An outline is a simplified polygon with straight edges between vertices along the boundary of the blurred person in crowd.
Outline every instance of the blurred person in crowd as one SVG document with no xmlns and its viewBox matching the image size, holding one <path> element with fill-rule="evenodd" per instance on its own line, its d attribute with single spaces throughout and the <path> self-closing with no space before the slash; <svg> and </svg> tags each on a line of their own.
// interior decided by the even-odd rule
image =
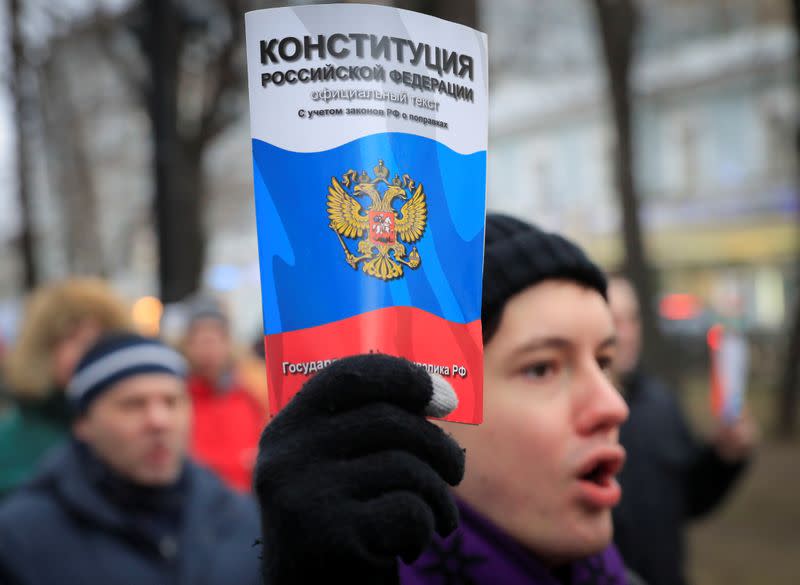
<svg viewBox="0 0 800 585">
<path fill-rule="evenodd" d="M 335 582 L 364 585 L 522 584 L 534 585 L 623 584 L 630 582 L 612 540 L 611 509 L 621 497 L 615 475 L 625 460 L 617 435 L 628 408 L 609 378 L 616 342 L 603 273 L 572 242 L 507 216 L 489 214 L 486 225 L 482 310 L 484 344 L 484 422 L 479 425 L 428 422 L 423 415 L 442 416 L 454 408 L 457 398 L 446 380 L 400 358 L 377 354 L 343 358 L 317 373 L 267 426 L 261 439 L 255 486 L 262 512 L 263 572 L 266 585 Z"/>
<path fill-rule="evenodd" d="M 64 389 L 77 363 L 87 348 L 105 331 L 131 327 L 128 307 L 104 280 L 93 278 L 73 278 L 45 286 L 35 291 L 27 303 L 17 339 L 5 358 L 4 383 L 11 407 L 0 414 L 0 498 L 30 477 L 44 453 L 68 436 L 70 418 Z"/>
<path fill-rule="evenodd" d="M 257 334 L 255 338 L 251 343 L 247 351 L 241 355 L 237 365 L 237 371 L 241 378 L 243 384 L 251 393 L 251 394 L 261 406 L 263 412 L 267 413 L 269 410 L 269 397 L 267 380 L 266 375 L 266 360 L 263 330 Z"/>
<path fill-rule="evenodd" d="M 640 355 L 643 341 L 638 299 L 630 281 L 616 276 L 609 282 L 609 300 L 617 331 L 618 349 L 615 365 L 630 412 L 629 420 L 621 427 L 620 440 L 629 455 L 619 479 L 625 494 L 620 505 L 614 511 L 615 541 L 627 564 L 651 585 L 682 585 L 686 583 L 684 530 L 688 521 L 706 515 L 721 502 L 745 468 L 756 443 L 757 432 L 753 421 L 746 412 L 731 424 L 720 424 L 712 440 L 705 443 L 694 436 L 673 392 L 658 380 L 644 372 L 640 366 Z"/>
<path fill-rule="evenodd" d="M 188 461 L 186 454 L 190 436 L 191 408 L 185 382 L 185 362 L 179 353 L 156 340 L 129 333 L 105 335 L 84 355 L 66 391 L 74 414 L 72 440 L 49 456 L 36 477 L 0 505 L 0 583 L 7 585 L 177 584 L 242 585 L 258 583 L 258 557 L 253 545 L 259 531 L 255 502 L 227 488 L 214 474 Z"/>
<path fill-rule="evenodd" d="M 191 308 L 186 331 L 182 346 L 189 365 L 188 387 L 192 402 L 194 423 L 192 433 L 191 452 L 195 459 L 213 469 L 231 486 L 241 491 L 251 491 L 252 477 L 260 434 L 266 420 L 265 410 L 245 385 L 243 377 L 237 369 L 229 321 L 217 303 L 207 299 L 195 300 Z"/>
</svg>

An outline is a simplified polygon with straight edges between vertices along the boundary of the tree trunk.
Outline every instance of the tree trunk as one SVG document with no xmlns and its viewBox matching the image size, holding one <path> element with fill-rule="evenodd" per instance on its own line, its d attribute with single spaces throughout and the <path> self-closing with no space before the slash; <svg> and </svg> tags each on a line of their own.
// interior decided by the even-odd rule
<svg viewBox="0 0 800 585">
<path fill-rule="evenodd" d="M 9 16 L 12 66 L 9 75 L 15 113 L 14 128 L 16 147 L 17 194 L 20 212 L 20 227 L 19 244 L 22 261 L 23 283 L 24 290 L 32 290 L 38 283 L 39 277 L 35 258 L 33 216 L 33 212 L 28 181 L 28 143 L 25 125 L 30 118 L 27 105 L 29 101 L 26 96 L 29 85 L 24 77 L 31 72 L 26 70 L 24 51 L 20 21 L 20 0 L 9 0 Z"/>
<path fill-rule="evenodd" d="M 180 24 L 173 0 L 147 0 L 148 18 L 148 57 L 151 73 L 152 85 L 149 97 L 150 116 L 153 126 L 155 190 L 155 209 L 159 259 L 159 276 L 161 299 L 166 303 L 181 301 L 199 288 L 204 263 L 205 239 L 202 223 L 201 204 L 202 189 L 201 166 L 202 149 L 181 143 L 178 128 L 178 94 L 177 83 L 180 40 Z"/>
<path fill-rule="evenodd" d="M 412 10 L 447 20 L 465 25 L 473 28 L 477 28 L 478 18 L 478 13 L 477 0 L 398 0 L 393 3 L 397 7 Z"/>
<path fill-rule="evenodd" d="M 74 177 L 73 188 L 67 195 L 70 208 L 65 220 L 69 223 L 66 227 L 69 246 L 71 268 L 74 274 L 89 274 L 99 276 L 105 275 L 103 248 L 98 230 L 99 222 L 97 204 L 97 196 L 91 171 L 83 123 L 73 104 L 67 103 L 67 107 L 72 111 L 69 126 L 72 139 L 71 157 L 75 164 L 72 172 Z"/>
<path fill-rule="evenodd" d="M 785 358 L 785 366 L 782 378 L 777 404 L 778 408 L 777 417 L 779 435 L 787 439 L 795 435 L 797 423 L 798 396 L 800 392 L 800 291 L 795 290 L 796 297 L 793 318 Z M 792 4 L 794 29 L 797 42 L 800 42 L 800 0 L 793 0 Z M 800 49 L 797 49 L 795 60 L 796 65 L 794 82 L 796 94 L 800 97 L 800 79 L 797 72 L 800 65 Z M 800 121 L 798 121 L 795 137 L 795 151 L 797 155 L 798 170 L 796 173 L 800 172 Z M 795 280 L 800 279 L 800 248 L 797 256 Z M 797 188 L 800 188 L 800 174 L 796 178 Z"/>
<path fill-rule="evenodd" d="M 46 62 L 39 69 L 41 117 L 43 121 L 49 154 L 48 173 L 51 177 L 50 184 L 62 207 L 64 243 L 68 273 L 75 274 L 105 275 L 103 248 L 98 230 L 99 225 L 97 199 L 88 152 L 84 122 L 72 96 L 69 76 L 65 75 L 57 58 Z"/>
<path fill-rule="evenodd" d="M 660 374 L 672 378 L 671 373 L 663 358 L 662 341 L 655 310 L 655 287 L 641 228 L 639 204 L 634 181 L 634 153 L 632 127 L 631 86 L 630 78 L 638 23 L 638 14 L 634 0 L 593 0 L 608 78 L 608 87 L 616 136 L 615 173 L 619 203 L 622 214 L 623 239 L 625 252 L 623 272 L 632 283 L 640 300 L 644 342 L 642 361 L 645 366 Z"/>
<path fill-rule="evenodd" d="M 465 25 L 477 29 L 478 17 L 477 0 L 428 0 L 423 2 L 428 13 L 434 16 L 447 20 Z"/>
</svg>

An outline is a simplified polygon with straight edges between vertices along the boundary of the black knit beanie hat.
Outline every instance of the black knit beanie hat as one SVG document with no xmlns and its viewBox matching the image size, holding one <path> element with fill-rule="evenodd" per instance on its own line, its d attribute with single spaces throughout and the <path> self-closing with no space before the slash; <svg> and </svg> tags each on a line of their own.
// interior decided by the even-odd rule
<svg viewBox="0 0 800 585">
<path fill-rule="evenodd" d="M 487 215 L 485 241 L 482 306 L 483 339 L 486 344 L 496 332 L 505 303 L 517 293 L 530 286 L 549 279 L 571 280 L 597 291 L 606 299 L 607 280 L 601 269 L 592 262 L 576 244 L 557 234 L 545 232 L 530 224 L 506 215 L 491 213 Z"/>
</svg>

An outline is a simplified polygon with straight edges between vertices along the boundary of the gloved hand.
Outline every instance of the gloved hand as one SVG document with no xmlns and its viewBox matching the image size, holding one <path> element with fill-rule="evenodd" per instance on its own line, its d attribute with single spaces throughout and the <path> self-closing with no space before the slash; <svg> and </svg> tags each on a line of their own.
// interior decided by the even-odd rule
<svg viewBox="0 0 800 585">
<path fill-rule="evenodd" d="M 397 583 L 397 556 L 410 563 L 429 546 L 435 531 L 444 537 L 457 527 L 458 513 L 447 484 L 458 485 L 464 473 L 464 452 L 451 437 L 423 416 L 444 416 L 456 406 L 456 395 L 444 380 L 403 359 L 377 354 L 340 359 L 314 376 L 264 430 L 260 443 L 254 483 L 262 514 L 262 569 L 265 585 L 337 583 L 380 585 Z"/>
</svg>

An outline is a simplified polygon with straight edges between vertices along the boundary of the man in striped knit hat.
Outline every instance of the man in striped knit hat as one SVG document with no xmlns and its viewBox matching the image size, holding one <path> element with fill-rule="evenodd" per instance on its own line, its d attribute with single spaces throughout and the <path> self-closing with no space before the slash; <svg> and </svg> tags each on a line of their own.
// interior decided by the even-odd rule
<svg viewBox="0 0 800 585">
<path fill-rule="evenodd" d="M 183 357 L 160 342 L 127 332 L 103 337 L 81 359 L 66 392 L 74 413 L 71 442 L 48 460 L 33 481 L 8 498 L 0 508 L 0 582 L 4 585 L 184 584 L 258 584 L 258 562 L 252 544 L 258 535 L 257 513 L 253 502 L 228 490 L 212 473 L 190 462 L 186 456 L 191 420 Z"/>
</svg>

